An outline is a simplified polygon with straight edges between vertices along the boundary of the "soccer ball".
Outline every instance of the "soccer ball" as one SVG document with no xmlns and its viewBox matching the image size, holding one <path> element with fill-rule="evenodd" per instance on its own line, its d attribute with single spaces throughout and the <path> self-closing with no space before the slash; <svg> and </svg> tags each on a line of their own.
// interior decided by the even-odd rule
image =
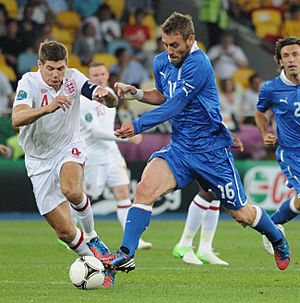
<svg viewBox="0 0 300 303">
<path fill-rule="evenodd" d="M 105 276 L 104 271 L 104 267 L 101 261 L 95 257 L 91 256 L 84 256 L 77 258 L 71 266 L 69 272 L 69 276 L 71 281 L 74 286 L 80 289 L 85 289 L 87 290 L 100 288 L 104 280 Z"/>
</svg>

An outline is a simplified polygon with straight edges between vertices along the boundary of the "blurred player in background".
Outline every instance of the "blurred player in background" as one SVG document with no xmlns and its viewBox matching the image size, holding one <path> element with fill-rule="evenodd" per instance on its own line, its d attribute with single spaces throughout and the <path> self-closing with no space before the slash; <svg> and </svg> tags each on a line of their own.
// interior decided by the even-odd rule
<svg viewBox="0 0 300 303">
<path fill-rule="evenodd" d="M 173 249 L 172 254 L 174 257 L 179 258 L 186 263 L 198 265 L 206 264 L 227 265 L 229 264 L 222 260 L 214 253 L 212 245 L 213 239 L 217 228 L 220 210 L 220 201 L 211 192 L 207 192 L 200 187 L 199 191 L 190 204 L 183 232 L 179 241 Z M 193 250 L 193 239 L 201 226 L 200 239 L 196 255 Z"/>
<path fill-rule="evenodd" d="M 108 106 L 116 106 L 117 100 L 114 95 L 99 86 L 91 84 L 86 76 L 85 76 L 76 69 L 67 68 L 68 54 L 66 47 L 61 43 L 54 41 L 48 41 L 40 44 L 38 64 L 39 71 L 26 73 L 18 83 L 12 116 L 13 127 L 20 127 L 19 134 L 19 142 L 25 153 L 25 163 L 28 175 L 31 180 L 38 209 L 61 240 L 68 244 L 70 248 L 80 255 L 95 255 L 92 251 L 97 250 L 97 254 L 107 254 L 109 250 L 102 241 L 100 241 L 94 228 L 94 222 L 92 210 L 89 200 L 82 188 L 83 172 L 83 165 L 85 161 L 85 147 L 84 142 L 80 135 L 80 94 L 84 95 L 91 100 L 95 100 Z M 81 220 L 83 231 L 79 230 L 72 222 L 69 203 L 77 212 Z M 114 271 L 107 271 L 104 287 L 113 286 Z M 84 232 L 88 239 L 88 244 L 84 238 Z"/>
<path fill-rule="evenodd" d="M 124 230 L 128 211 L 131 206 L 129 187 L 129 180 L 126 163 L 116 143 L 118 141 L 124 141 L 135 144 L 139 144 L 142 139 L 142 135 L 138 135 L 128 139 L 117 138 L 114 134 L 116 108 L 109 108 L 95 101 L 91 101 L 84 96 L 81 96 L 80 108 L 81 116 L 81 133 L 87 145 L 87 159 L 84 172 L 85 176 L 84 185 L 84 190 L 90 197 L 94 199 L 100 196 L 107 185 L 110 188 L 117 204 L 117 217 Z M 108 87 L 109 72 L 103 63 L 93 62 L 88 67 L 89 78 L 92 83 L 99 85 L 114 95 L 114 91 Z M 151 248 L 152 244 L 139 239 L 139 249 L 144 249 Z"/>
<path fill-rule="evenodd" d="M 235 220 L 245 226 L 250 226 L 259 232 L 264 233 L 272 243 L 275 253 L 275 260 L 278 268 L 282 270 L 288 267 L 290 260 L 290 254 L 288 244 L 284 236 L 263 209 L 257 206 L 253 206 L 248 203 L 239 175 L 229 148 L 233 143 L 230 133 L 222 121 L 218 92 L 213 70 L 208 57 L 197 46 L 193 23 L 190 16 L 174 12 L 162 25 L 162 38 L 166 51 L 156 56 L 153 61 L 153 65 L 156 88 L 144 91 L 127 84 L 116 85 L 118 96 L 131 97 L 142 102 L 160 106 L 146 113 L 132 122 L 127 122 L 115 131 L 116 136 L 123 138 L 128 138 L 145 131 L 170 119 L 172 127 L 171 144 L 152 155 L 142 175 L 141 180 L 137 186 L 133 205 L 128 213 L 122 245 L 118 250 L 102 260 L 106 267 L 127 272 L 135 268 L 134 256 L 140 236 L 150 223 L 153 203 L 161 196 L 176 189 L 183 188 L 196 178 L 205 190 L 210 189 L 216 193 L 224 208 L 232 215 Z"/>
<path fill-rule="evenodd" d="M 266 82 L 260 90 L 255 119 L 263 140 L 266 147 L 273 147 L 278 142 L 279 145 L 276 151 L 276 157 L 282 172 L 287 178 L 287 187 L 294 188 L 296 192 L 295 196 L 283 202 L 276 212 L 272 214 L 271 218 L 275 224 L 283 224 L 291 220 L 300 213 L 300 85 L 300 39 L 293 37 L 286 37 L 277 41 L 275 51 L 275 58 L 281 68 L 280 75 L 271 80 Z M 273 111 L 277 127 L 277 135 L 268 132 L 268 116 L 265 112 L 270 109 Z M 274 254 L 273 248 L 269 241 L 264 236 L 264 241 L 265 247 L 269 253 Z"/>
</svg>

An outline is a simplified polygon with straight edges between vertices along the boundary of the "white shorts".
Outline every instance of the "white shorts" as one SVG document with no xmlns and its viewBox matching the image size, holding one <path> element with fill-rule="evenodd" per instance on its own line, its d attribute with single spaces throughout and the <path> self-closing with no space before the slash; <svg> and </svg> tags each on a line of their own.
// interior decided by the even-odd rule
<svg viewBox="0 0 300 303">
<path fill-rule="evenodd" d="M 25 164 L 27 171 L 27 173 L 31 180 L 36 201 L 37 207 L 41 215 L 47 214 L 63 202 L 66 201 L 66 197 L 62 194 L 60 183 L 60 171 L 63 164 L 67 162 L 75 162 L 83 165 L 86 159 L 85 152 L 85 146 L 82 141 L 78 142 L 78 141 L 67 147 L 54 157 L 47 159 L 41 159 L 25 156 Z"/>
<path fill-rule="evenodd" d="M 129 180 L 126 163 L 119 151 L 113 153 L 110 157 L 110 161 L 106 163 L 98 164 L 91 164 L 90 166 L 88 160 L 85 167 L 85 172 L 84 189 L 85 193 L 95 199 L 100 196 L 103 192 L 106 186 L 110 188 L 122 185 L 129 185 Z"/>
</svg>

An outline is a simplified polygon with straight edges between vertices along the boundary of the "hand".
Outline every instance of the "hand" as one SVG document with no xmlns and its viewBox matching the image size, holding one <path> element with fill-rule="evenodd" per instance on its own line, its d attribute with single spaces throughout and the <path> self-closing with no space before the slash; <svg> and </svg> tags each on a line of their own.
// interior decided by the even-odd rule
<svg viewBox="0 0 300 303">
<path fill-rule="evenodd" d="M 72 103 L 69 97 L 65 96 L 57 96 L 52 103 L 48 105 L 49 114 L 50 113 L 52 113 L 61 108 L 64 112 L 65 111 L 71 107 Z"/>
<path fill-rule="evenodd" d="M 10 158 L 11 157 L 11 153 L 12 153 L 10 148 L 7 146 L 0 144 L 0 153 L 4 154 L 7 158 Z"/>
<path fill-rule="evenodd" d="M 139 134 L 137 135 L 136 135 L 128 139 L 128 142 L 133 144 L 137 144 L 136 145 L 141 143 L 143 138 L 144 137 L 140 134 Z"/>
<path fill-rule="evenodd" d="M 243 152 L 244 151 L 244 147 L 242 142 L 241 141 L 238 136 L 231 132 L 232 140 L 233 138 L 234 143 L 233 147 L 236 148 L 238 148 L 240 152 Z"/>
<path fill-rule="evenodd" d="M 102 87 L 98 87 L 94 94 L 93 100 L 94 100 L 110 108 L 115 107 L 118 105 L 118 101 L 117 97 L 113 94 L 112 95 L 109 91 Z"/>
<path fill-rule="evenodd" d="M 129 121 L 123 124 L 120 129 L 115 130 L 114 135 L 119 138 L 130 138 L 134 136 L 135 134 L 133 126 L 131 122 Z"/>
<path fill-rule="evenodd" d="M 267 134 L 263 136 L 263 141 L 265 146 L 268 147 L 272 147 L 276 144 L 277 140 L 277 137 L 274 135 L 270 133 L 267 133 Z"/>
<path fill-rule="evenodd" d="M 127 100 L 132 100 L 137 98 L 135 96 L 137 92 L 137 88 L 135 87 L 134 86 L 119 82 L 116 82 L 114 86 L 115 91 L 118 97 Z"/>
</svg>

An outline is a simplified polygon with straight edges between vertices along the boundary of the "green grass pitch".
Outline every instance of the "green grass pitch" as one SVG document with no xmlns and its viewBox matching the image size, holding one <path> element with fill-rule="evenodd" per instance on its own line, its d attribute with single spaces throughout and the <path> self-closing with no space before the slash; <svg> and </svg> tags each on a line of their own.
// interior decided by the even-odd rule
<svg viewBox="0 0 300 303">
<path fill-rule="evenodd" d="M 0 221 L 0 302 L 5 303 L 49 302 L 53 303 L 64 302 L 81 303 L 96 302 L 106 303 L 111 302 L 214 302 L 300 302 L 300 221 L 296 220 L 285 225 L 292 253 L 292 261 L 289 268 L 284 271 L 278 270 L 272 257 L 263 251 L 260 235 L 249 228 L 244 229 L 232 221 L 221 221 L 218 228 L 214 243 L 215 250 L 221 253 L 221 257 L 230 263 L 229 267 L 206 265 L 199 266 L 187 265 L 171 256 L 171 250 L 180 237 L 185 221 L 167 221 L 153 220 L 143 238 L 154 243 L 153 249 L 148 251 L 138 251 L 136 255 L 136 270 L 128 274 L 118 273 L 116 279 L 115 287 L 111 289 L 101 289 L 90 291 L 84 291 L 74 288 L 69 281 L 68 272 L 70 265 L 76 257 L 74 253 L 58 245 L 54 233 L 43 220 L 35 221 Z M 118 223 L 114 221 L 96 221 L 96 229 L 111 249 L 116 249 L 120 244 L 122 233 Z"/>
</svg>

